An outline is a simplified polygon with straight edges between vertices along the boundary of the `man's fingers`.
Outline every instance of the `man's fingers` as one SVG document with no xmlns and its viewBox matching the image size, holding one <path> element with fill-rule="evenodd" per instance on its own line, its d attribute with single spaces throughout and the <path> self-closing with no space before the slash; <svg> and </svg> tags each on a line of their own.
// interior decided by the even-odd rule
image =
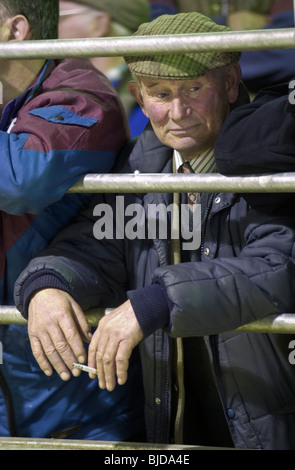
<svg viewBox="0 0 295 470">
<path fill-rule="evenodd" d="M 87 342 L 90 342 L 92 337 L 91 328 L 86 317 L 84 313 L 78 304 L 74 301 L 72 301 L 72 308 L 73 314 L 77 328 L 82 339 Z"/>
<path fill-rule="evenodd" d="M 52 374 L 51 364 L 63 380 L 68 380 L 70 377 L 69 368 L 71 371 L 73 362 L 86 362 L 86 353 L 83 344 L 78 335 L 78 338 L 75 337 L 75 328 L 69 326 L 65 331 L 65 324 L 63 328 L 55 327 L 51 332 L 51 334 L 45 332 L 37 338 L 36 336 L 30 334 L 30 338 L 32 351 L 40 367 L 47 376 Z M 80 375 L 80 371 L 76 369 L 72 371 L 75 376 Z M 66 330 L 66 336 L 64 333 Z"/>
<path fill-rule="evenodd" d="M 121 342 L 119 345 L 116 358 L 116 371 L 118 383 L 119 385 L 123 385 L 126 383 L 128 375 L 129 361 L 133 349 L 129 344 L 125 342 Z"/>
<path fill-rule="evenodd" d="M 51 364 L 63 380 L 69 380 L 70 376 L 69 372 L 64 362 L 59 355 L 56 350 L 56 348 L 51 339 L 47 334 L 41 341 L 37 338 L 31 338 L 31 343 L 32 351 L 42 371 L 48 376 L 52 375 L 52 369 Z"/>
<path fill-rule="evenodd" d="M 66 316 L 60 320 L 60 329 L 63 334 L 55 334 L 53 340 L 54 338 L 54 343 L 58 352 L 64 360 L 70 369 L 73 362 L 77 362 L 84 363 L 87 359 L 87 355 L 77 325 L 72 317 Z"/>
<path fill-rule="evenodd" d="M 101 335 L 98 328 L 90 344 L 89 350 L 89 354 L 88 365 L 97 369 L 97 374 L 98 384 L 101 389 L 107 388 L 108 391 L 112 391 L 116 385 L 116 361 L 115 363 L 117 348 L 117 343 L 111 339 L 107 334 Z"/>
<path fill-rule="evenodd" d="M 91 341 L 89 349 L 89 366 L 97 369 L 98 380 L 100 388 L 106 388 L 110 391 L 116 387 L 116 378 L 121 386 L 126 382 L 130 356 L 134 347 L 142 340 L 143 335 L 132 308 L 130 301 L 127 301 L 112 312 L 101 319 Z"/>
<path fill-rule="evenodd" d="M 41 348 L 36 344 L 35 349 L 41 363 L 45 364 L 44 355 L 48 356 L 48 360 L 61 374 L 61 359 L 69 369 L 72 369 L 72 362 L 79 362 L 84 363 L 88 357 L 82 340 L 90 341 L 91 337 L 91 330 L 83 311 L 70 295 L 62 291 L 55 289 L 46 289 L 38 292 L 32 297 L 29 308 L 29 315 L 28 328 L 30 338 L 38 338 L 40 342 Z M 74 375 L 79 375 L 80 371 L 74 369 Z M 67 369 L 64 365 L 63 370 Z"/>
<path fill-rule="evenodd" d="M 103 389 L 107 388 L 108 391 L 112 391 L 116 386 L 117 379 L 119 385 L 123 385 L 127 379 L 127 373 L 129 365 L 129 361 L 132 351 L 132 347 L 126 343 L 126 340 L 119 343 L 111 341 L 109 338 L 105 338 L 104 342 L 92 343 L 89 350 L 89 359 L 88 364 L 92 367 L 96 368 L 99 387 Z"/>
<path fill-rule="evenodd" d="M 41 369 L 47 376 L 51 376 L 53 371 L 50 363 L 46 357 L 41 343 L 39 339 L 35 337 L 30 337 L 30 341 L 32 352 L 38 364 Z"/>
<path fill-rule="evenodd" d="M 88 365 L 96 369 L 97 373 L 98 384 L 101 389 L 106 389 L 106 383 L 104 369 L 104 363 L 103 359 L 106 346 L 108 341 L 108 337 L 102 336 L 101 338 L 98 334 L 97 330 L 90 344 L 88 354 Z"/>
<path fill-rule="evenodd" d="M 108 344 L 102 357 L 98 351 L 97 356 L 97 362 L 99 374 L 99 385 L 103 382 L 108 391 L 114 390 L 116 383 L 116 361 L 115 363 L 116 355 L 116 349 L 114 349 L 114 344 L 110 345 L 109 341 Z"/>
</svg>

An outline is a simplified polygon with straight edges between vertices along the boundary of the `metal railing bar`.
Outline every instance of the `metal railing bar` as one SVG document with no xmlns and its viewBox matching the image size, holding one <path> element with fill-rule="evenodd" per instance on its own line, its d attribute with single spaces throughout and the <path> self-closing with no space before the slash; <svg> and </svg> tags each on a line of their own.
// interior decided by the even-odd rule
<svg viewBox="0 0 295 470">
<path fill-rule="evenodd" d="M 290 314 L 273 315 L 264 317 L 264 318 L 250 322 L 232 331 L 241 332 L 264 333 L 271 333 L 288 334 L 295 333 L 295 314 L 289 313 Z M 27 323 L 15 306 L 2 306 L 0 309 L 0 324 L 5 325 L 11 324 L 26 325 Z M 97 308 L 86 311 L 85 315 L 91 327 L 96 327 L 100 319 L 105 315 L 109 313 L 112 309 Z"/>
<path fill-rule="evenodd" d="M 21 325 L 26 325 L 27 323 L 26 319 L 24 318 L 15 306 L 11 306 L 0 306 L 0 325 L 12 324 Z M 94 309 L 88 310 L 85 314 L 88 320 L 89 324 L 93 327 L 97 326 L 98 322 L 101 317 L 105 315 L 113 309 L 109 309 L 98 308 Z"/>
<path fill-rule="evenodd" d="M 145 450 L 150 451 L 159 450 L 163 452 L 182 451 L 188 452 L 192 450 L 238 450 L 240 449 L 225 448 L 221 448 L 198 445 L 163 444 L 143 443 L 119 441 L 114 441 L 80 440 L 35 438 L 21 438 L 0 437 L 0 451 L 5 450 L 83 450 L 87 451 L 90 450 L 119 451 L 140 451 Z"/>
<path fill-rule="evenodd" d="M 68 191 L 70 193 L 103 193 L 107 192 L 112 193 L 124 192 L 135 193 L 158 192 L 185 192 L 189 191 L 208 192 L 225 192 L 248 193 L 252 192 L 257 193 L 267 192 L 276 193 L 295 192 L 295 172 L 268 175 L 256 176 L 240 176 L 228 177 L 217 173 L 197 174 L 150 174 L 144 173 L 122 174 L 87 174 L 73 185 Z"/>
<path fill-rule="evenodd" d="M 161 36 L 136 36 L 101 38 L 63 39 L 0 42 L 0 59 L 30 59 L 45 58 L 94 57 L 135 55 L 166 54 L 173 52 L 175 54 L 193 52 L 234 51 L 280 49 L 290 49 L 295 47 L 295 28 L 283 28 L 281 29 L 238 31 L 215 33 L 192 34 Z"/>
</svg>

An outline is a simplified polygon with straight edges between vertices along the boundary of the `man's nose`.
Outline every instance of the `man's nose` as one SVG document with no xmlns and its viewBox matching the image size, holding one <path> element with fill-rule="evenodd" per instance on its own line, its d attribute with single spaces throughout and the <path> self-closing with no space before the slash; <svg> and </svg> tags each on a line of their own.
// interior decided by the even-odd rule
<svg viewBox="0 0 295 470">
<path fill-rule="evenodd" d="M 185 102 L 187 101 L 181 97 L 176 97 L 171 101 L 170 112 L 170 116 L 172 120 L 178 121 L 190 116 L 191 112 L 191 108 L 189 104 L 190 103 Z"/>
</svg>

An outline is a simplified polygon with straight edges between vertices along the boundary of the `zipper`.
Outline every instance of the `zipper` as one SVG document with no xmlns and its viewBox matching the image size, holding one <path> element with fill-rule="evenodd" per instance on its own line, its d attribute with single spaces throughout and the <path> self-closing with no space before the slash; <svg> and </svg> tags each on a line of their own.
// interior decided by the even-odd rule
<svg viewBox="0 0 295 470">
<path fill-rule="evenodd" d="M 211 348 L 212 353 L 213 363 L 216 379 L 217 388 L 220 398 L 225 415 L 226 415 L 227 404 L 226 403 L 226 397 L 223 386 L 221 376 L 221 372 L 219 359 L 218 344 L 218 335 L 213 335 L 209 336 L 209 341 Z M 227 423 L 227 419 L 226 417 L 226 421 Z"/>
<path fill-rule="evenodd" d="M 162 353 L 160 365 L 159 366 L 157 360 L 155 366 L 156 370 L 155 375 L 157 375 L 157 370 L 160 366 L 160 376 L 165 375 L 163 381 L 161 379 L 159 385 L 160 389 L 158 394 L 157 391 L 154 396 L 155 415 L 154 422 L 154 441 L 162 443 L 170 443 L 171 413 L 171 402 L 172 386 L 171 382 L 172 370 L 171 372 L 172 364 L 172 340 L 162 331 Z M 168 245 L 166 255 L 163 251 L 162 244 L 158 244 L 154 239 L 154 245 L 158 254 L 159 266 L 165 266 L 170 263 L 166 256 L 169 251 L 173 249 L 171 241 Z M 146 209 L 146 202 L 144 202 L 145 211 Z M 167 367 L 163 366 L 167 361 Z M 154 338 L 156 334 L 154 333 Z"/>
<path fill-rule="evenodd" d="M 170 443 L 171 411 L 171 398 L 169 400 L 169 396 L 171 397 L 172 391 L 172 386 L 170 378 L 172 376 L 171 371 L 171 359 L 170 361 L 171 353 L 171 346 L 170 344 L 171 340 L 167 335 L 167 344 L 165 347 L 165 343 L 163 340 L 164 346 L 166 353 L 166 358 L 169 358 L 169 363 L 167 366 L 166 371 L 164 393 L 164 403 L 161 409 L 161 417 L 164 416 L 164 421 L 162 418 L 160 424 L 161 434 L 161 438 L 159 442 L 164 443 Z M 162 425 L 163 422 L 167 423 L 167 427 Z M 162 360 L 164 359 L 165 353 L 163 352 Z M 160 406 L 163 404 L 161 402 Z"/>
<path fill-rule="evenodd" d="M 206 206 L 205 211 L 202 217 L 201 232 L 201 240 L 200 255 L 202 256 L 204 252 L 204 245 L 205 233 L 208 220 L 212 205 L 213 199 L 215 197 L 215 193 L 212 193 L 208 196 L 207 194 L 207 202 Z M 201 202 L 202 204 L 202 199 Z"/>
</svg>

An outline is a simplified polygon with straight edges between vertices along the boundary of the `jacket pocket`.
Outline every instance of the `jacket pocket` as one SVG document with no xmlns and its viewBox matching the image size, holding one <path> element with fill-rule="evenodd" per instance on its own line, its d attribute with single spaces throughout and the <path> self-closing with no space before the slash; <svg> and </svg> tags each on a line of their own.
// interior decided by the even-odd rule
<svg viewBox="0 0 295 470">
<path fill-rule="evenodd" d="M 76 125 L 85 127 L 89 128 L 98 122 L 98 120 L 94 118 L 87 116 L 81 116 L 62 106 L 55 105 L 53 106 L 39 108 L 29 111 L 29 115 L 30 114 L 34 115 L 46 120 L 46 121 L 56 123 L 70 125 Z"/>
</svg>

